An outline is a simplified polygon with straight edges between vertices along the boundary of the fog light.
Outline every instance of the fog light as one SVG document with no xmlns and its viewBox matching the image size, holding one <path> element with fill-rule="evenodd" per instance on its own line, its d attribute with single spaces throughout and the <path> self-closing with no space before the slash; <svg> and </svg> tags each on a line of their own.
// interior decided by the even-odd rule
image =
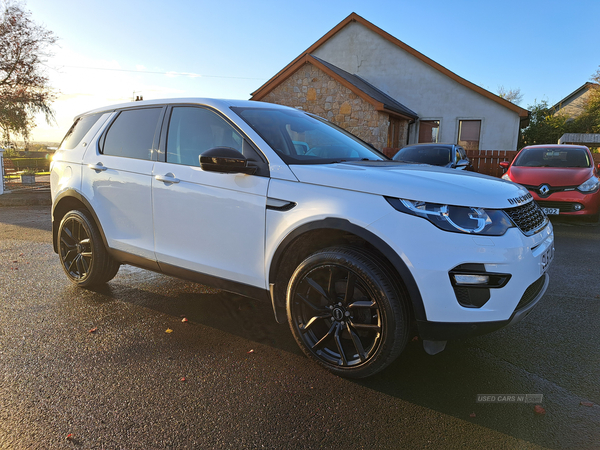
<svg viewBox="0 0 600 450">
<path fill-rule="evenodd" d="M 579 211 L 584 208 L 583 207 L 581 204 L 574 204 L 573 208 L 574 208 L 575 211 Z"/>
<path fill-rule="evenodd" d="M 453 274 L 456 285 L 485 285 L 489 284 L 489 276 L 485 275 Z"/>
</svg>

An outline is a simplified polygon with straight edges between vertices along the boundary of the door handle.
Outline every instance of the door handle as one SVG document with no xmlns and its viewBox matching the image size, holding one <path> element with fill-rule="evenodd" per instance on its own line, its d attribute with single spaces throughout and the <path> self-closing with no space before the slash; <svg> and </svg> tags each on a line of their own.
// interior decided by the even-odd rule
<svg viewBox="0 0 600 450">
<path fill-rule="evenodd" d="M 155 178 L 158 182 L 159 181 L 166 183 L 179 183 L 180 181 L 179 179 L 175 177 L 172 173 L 168 173 L 164 175 L 156 175 Z"/>
<path fill-rule="evenodd" d="M 96 171 L 97 172 L 106 171 L 107 169 L 107 167 L 103 166 L 104 165 L 100 162 L 99 162 L 95 164 L 89 164 L 88 167 L 89 168 Z"/>
</svg>

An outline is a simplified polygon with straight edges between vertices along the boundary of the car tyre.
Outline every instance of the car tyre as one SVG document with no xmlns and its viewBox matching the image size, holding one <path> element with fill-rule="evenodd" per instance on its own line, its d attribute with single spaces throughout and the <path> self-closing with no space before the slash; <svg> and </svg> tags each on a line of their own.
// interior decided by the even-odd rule
<svg viewBox="0 0 600 450">
<path fill-rule="evenodd" d="M 97 226 L 86 211 L 80 210 L 71 210 L 62 218 L 58 231 L 58 251 L 62 267 L 70 281 L 79 286 L 86 287 L 105 283 L 111 280 L 118 272 L 120 265 L 108 254 Z"/>
<path fill-rule="evenodd" d="M 384 369 L 402 352 L 408 339 L 409 327 L 409 316 L 406 298 L 394 283 L 385 265 L 372 255 L 362 250 L 343 247 L 332 247 L 312 254 L 297 267 L 289 282 L 287 292 L 287 307 L 288 321 L 295 340 L 308 357 L 337 375 L 353 378 L 367 377 Z"/>
</svg>

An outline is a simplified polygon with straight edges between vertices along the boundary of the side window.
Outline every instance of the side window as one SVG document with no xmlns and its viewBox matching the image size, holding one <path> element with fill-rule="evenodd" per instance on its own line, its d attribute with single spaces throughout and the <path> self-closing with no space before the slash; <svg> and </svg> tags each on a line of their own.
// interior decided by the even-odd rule
<svg viewBox="0 0 600 450">
<path fill-rule="evenodd" d="M 174 107 L 170 118 L 168 132 L 166 151 L 167 163 L 181 164 L 193 166 L 199 166 L 199 155 L 209 149 L 216 147 L 230 147 L 242 153 L 243 145 L 243 138 L 233 127 L 222 118 L 210 110 L 196 107 Z"/>
<path fill-rule="evenodd" d="M 103 114 L 102 112 L 95 114 L 84 116 L 77 119 L 73 124 L 63 139 L 59 148 L 62 150 L 70 150 L 75 148 L 80 142 L 86 134 Z"/>
<path fill-rule="evenodd" d="M 107 132 L 102 150 L 105 155 L 109 155 L 148 160 L 152 159 L 154 137 L 161 112 L 161 108 L 146 108 L 144 109 L 126 110 L 121 112 L 112 124 Z"/>
</svg>

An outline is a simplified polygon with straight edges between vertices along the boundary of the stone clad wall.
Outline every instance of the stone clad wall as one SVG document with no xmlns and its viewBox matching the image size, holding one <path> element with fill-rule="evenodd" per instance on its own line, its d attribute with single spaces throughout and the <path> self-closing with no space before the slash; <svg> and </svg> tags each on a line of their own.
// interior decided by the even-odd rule
<svg viewBox="0 0 600 450">
<path fill-rule="evenodd" d="M 387 146 L 389 119 L 388 114 L 376 111 L 374 107 L 318 68 L 310 64 L 306 64 L 285 80 L 260 101 L 275 103 L 300 109 L 320 116 L 340 126 L 380 150 Z"/>
</svg>

